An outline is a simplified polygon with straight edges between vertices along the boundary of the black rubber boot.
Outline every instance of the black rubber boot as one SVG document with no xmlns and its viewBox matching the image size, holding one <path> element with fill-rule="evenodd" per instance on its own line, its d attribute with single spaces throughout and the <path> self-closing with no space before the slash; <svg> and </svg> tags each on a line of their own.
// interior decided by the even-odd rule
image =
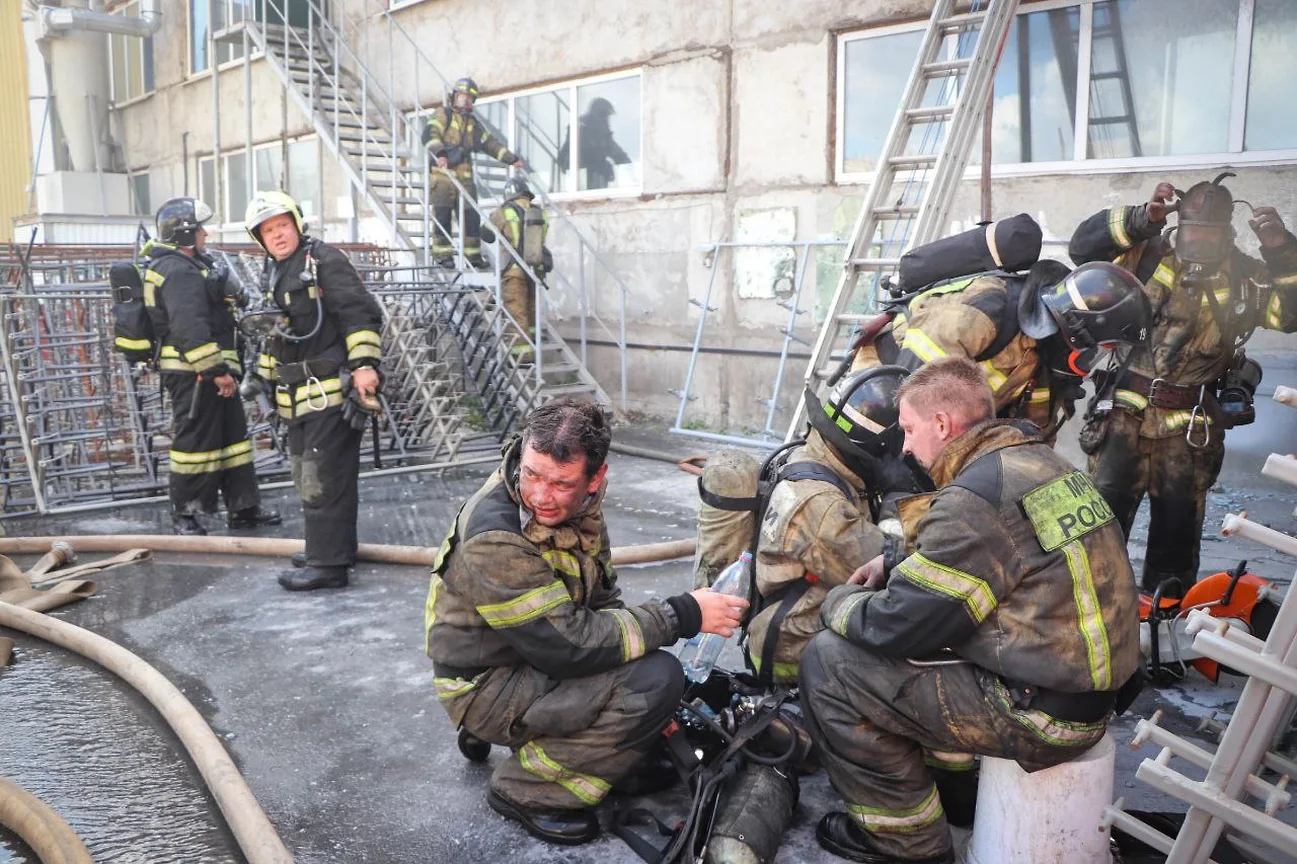
<svg viewBox="0 0 1297 864">
<path fill-rule="evenodd" d="M 348 585 L 348 575 L 346 566 L 312 566 L 299 570 L 283 571 L 278 578 L 279 585 L 289 591 L 303 591 L 330 588 L 342 588 Z"/>
<path fill-rule="evenodd" d="M 230 513 L 227 520 L 227 526 L 231 529 L 250 529 L 265 526 L 281 525 L 282 517 L 278 511 L 264 509 L 258 506 Z"/>
<path fill-rule="evenodd" d="M 305 552 L 299 552 L 293 554 L 291 557 L 292 566 L 299 569 L 307 567 L 307 556 Z"/>
<path fill-rule="evenodd" d="M 816 836 L 820 845 L 837 856 L 865 864 L 955 864 L 954 852 L 948 852 L 939 857 L 916 859 L 901 858 L 878 851 L 874 845 L 869 832 L 859 826 L 849 814 L 841 811 L 827 813 L 817 825 Z"/>
<path fill-rule="evenodd" d="M 546 810 L 526 808 L 510 800 L 492 788 L 488 793 L 488 803 L 491 808 L 502 815 L 520 823 L 525 830 L 533 836 L 547 842 L 562 845 L 580 845 L 596 839 L 600 832 L 598 820 L 589 810 L 567 809 Z"/>
<path fill-rule="evenodd" d="M 975 768 L 967 771 L 948 771 L 933 769 L 932 772 L 948 824 L 962 828 L 971 828 L 974 820 L 978 788 L 979 770 Z"/>
<path fill-rule="evenodd" d="M 196 516 L 191 514 L 173 514 L 172 518 L 173 528 L 173 533 L 178 535 L 197 536 L 202 536 L 208 533 Z"/>
<path fill-rule="evenodd" d="M 488 759 L 491 749 L 491 744 L 471 734 L 467 729 L 461 728 L 458 733 L 457 746 L 463 756 L 472 762 L 484 762 Z"/>
</svg>

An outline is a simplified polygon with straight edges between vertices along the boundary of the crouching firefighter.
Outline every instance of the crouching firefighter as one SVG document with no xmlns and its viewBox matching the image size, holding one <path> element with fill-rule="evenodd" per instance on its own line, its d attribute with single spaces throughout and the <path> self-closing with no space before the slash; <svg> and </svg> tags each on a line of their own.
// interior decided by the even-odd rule
<svg viewBox="0 0 1297 864">
<path fill-rule="evenodd" d="M 356 562 L 359 457 L 362 434 L 379 408 L 382 310 L 343 251 L 305 235 L 304 219 L 296 202 L 282 191 L 258 192 L 248 206 L 244 223 L 251 237 L 270 255 L 263 271 L 263 291 L 285 319 L 267 339 L 267 354 L 258 359 L 258 375 L 274 384 L 278 416 L 288 424 L 288 439 L 293 481 L 302 503 L 305 523 L 305 554 L 294 558 L 295 569 L 280 574 L 279 584 L 289 591 L 344 587 L 348 582 L 348 568 Z"/>
<path fill-rule="evenodd" d="M 603 511 L 611 427 L 601 408 L 590 401 L 561 396 L 530 412 L 521 436 L 506 445 L 500 466 L 461 508 L 435 561 L 426 608 L 427 653 L 433 660 L 437 699 L 460 732 L 460 750 L 471 758 L 485 759 L 492 743 L 512 751 L 494 766 L 487 797 L 490 807 L 546 842 L 573 845 L 596 839 L 601 829 L 593 811 L 609 793 L 643 770 L 646 757 L 677 710 L 685 681 L 679 661 L 661 648 L 702 632 L 733 635 L 746 601 L 704 589 L 628 607 L 620 597 Z"/>
<path fill-rule="evenodd" d="M 1149 203 L 1107 208 L 1080 223 L 1068 248 L 1074 261 L 1115 260 L 1138 278 L 1154 312 L 1148 340 L 1124 364 L 1099 380 L 1081 435 L 1081 447 L 1089 456 L 1089 470 L 1128 536 L 1143 496 L 1150 498 L 1150 520 L 1141 586 L 1150 593 L 1161 586 L 1166 597 L 1180 596 L 1197 581 L 1206 495 L 1223 466 L 1225 430 L 1254 421 L 1253 395 L 1262 375 L 1260 365 L 1244 355 L 1243 346 L 1257 327 L 1297 333 L 1297 241 L 1273 207 L 1255 207 L 1249 224 L 1259 240 L 1262 261 L 1246 255 L 1235 246 L 1232 214 L 1236 201 L 1221 182 L 1229 173 L 1193 186 L 1176 201 L 1177 191 L 1169 182 L 1158 185 Z M 1167 216 L 1178 209 L 1178 226 L 1166 230 Z"/>
<path fill-rule="evenodd" d="M 981 369 L 967 358 L 945 358 L 912 373 L 897 392 L 905 450 L 926 467 L 936 488 L 915 535 L 914 551 L 888 571 L 880 555 L 850 584 L 833 589 L 820 608 L 826 630 L 815 637 L 803 655 L 799 678 L 807 725 L 821 763 L 848 807 L 819 821 L 816 838 L 830 852 L 860 862 L 954 862 L 951 837 L 930 762 L 946 767 L 942 754 L 976 754 L 1013 759 L 1029 772 L 1071 760 L 1102 739 L 1109 717 L 1137 692 L 1140 668 L 1137 595 L 1122 533 L 1105 501 L 1086 477 L 1045 443 L 1032 423 L 995 419 L 994 398 Z"/>
<path fill-rule="evenodd" d="M 239 529 L 281 524 L 279 513 L 262 509 L 244 408 L 237 396 L 237 378 L 241 373 L 233 316 L 226 302 L 228 271 L 207 254 L 205 222 L 213 215 L 207 204 L 192 198 L 175 198 L 163 203 L 156 215 L 158 239 L 146 245 L 148 260 L 143 275 L 143 298 L 158 345 L 158 366 L 172 405 L 173 429 L 170 456 L 169 492 L 175 533 L 189 535 L 207 534 L 197 515 L 216 512 L 218 493 L 224 497 L 228 528 Z"/>
</svg>

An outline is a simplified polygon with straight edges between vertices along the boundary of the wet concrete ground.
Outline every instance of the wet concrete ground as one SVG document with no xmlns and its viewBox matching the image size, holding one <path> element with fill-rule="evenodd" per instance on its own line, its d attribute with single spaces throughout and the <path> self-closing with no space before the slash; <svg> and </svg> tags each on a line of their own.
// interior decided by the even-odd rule
<svg viewBox="0 0 1297 864">
<path fill-rule="evenodd" d="M 638 862 L 622 841 L 609 837 L 571 851 L 543 845 L 488 809 L 484 799 L 490 768 L 466 762 L 456 750 L 453 731 L 432 694 L 430 665 L 424 656 L 422 622 L 428 575 L 423 568 L 361 564 L 347 590 L 293 596 L 278 588 L 274 576 L 286 561 L 169 555 L 148 563 L 104 573 L 98 596 L 54 614 L 115 640 L 141 655 L 181 687 L 219 734 L 298 862 L 422 862 L 427 861 Z M 14 665 L 0 672 L 0 772 L 37 793 L 62 813 L 87 842 L 97 862 L 240 862 L 238 848 L 173 735 L 145 702 L 106 673 L 42 642 L 18 634 Z M 613 454 L 607 507 L 613 540 L 618 546 L 691 536 L 697 499 L 694 480 L 664 463 Z M 1294 532 L 1292 490 L 1256 475 L 1266 453 L 1297 451 L 1297 414 L 1261 399 L 1259 423 L 1231 434 L 1231 454 L 1209 505 L 1208 534 L 1213 535 L 1225 511 L 1245 508 L 1272 527 Z M 442 478 L 413 476 L 364 482 L 360 535 L 364 542 L 437 544 L 461 500 L 479 485 L 488 470 L 475 467 Z M 1146 693 L 1112 731 L 1120 746 L 1130 740 L 1134 720 L 1162 706 L 1168 727 L 1191 735 L 1203 717 L 1228 714 L 1238 686 L 1215 687 L 1193 675 L 1180 685 Z M 104 515 L 6 522 L 8 534 L 147 533 L 168 530 L 162 508 L 125 508 Z M 814 823 L 838 802 L 823 775 L 804 779 L 800 805 L 777 862 L 837 861 L 814 843 Z M 1294 564 L 1269 550 L 1231 538 L 1204 542 L 1204 573 L 1248 559 L 1253 573 L 1290 580 Z M 627 603 L 689 589 L 689 560 L 620 570 Z M 1154 751 L 1119 748 L 1117 790 L 1132 809 L 1183 810 L 1134 779 L 1135 767 Z M 709 448 L 659 432 L 623 428 L 616 440 L 682 453 Z M 300 536 L 300 512 L 291 493 L 275 493 L 286 523 L 264 536 Z M 652 801 L 667 822 L 681 815 L 685 800 L 677 790 Z M 0 837 L 0 862 L 31 861 L 10 837 Z M 1297 384 L 1297 370 L 1267 365 L 1267 383 Z M 1145 531 L 1143 518 L 1131 544 L 1136 558 Z M 1062 451 L 1074 455 L 1074 442 L 1063 441 Z"/>
</svg>

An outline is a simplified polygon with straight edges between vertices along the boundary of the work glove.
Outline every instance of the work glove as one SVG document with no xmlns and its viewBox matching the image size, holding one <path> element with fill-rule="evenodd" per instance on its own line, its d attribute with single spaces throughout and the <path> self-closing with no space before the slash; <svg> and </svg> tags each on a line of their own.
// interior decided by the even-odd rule
<svg viewBox="0 0 1297 864">
<path fill-rule="evenodd" d="M 1291 236 L 1286 229 L 1283 219 L 1274 207 L 1263 206 L 1255 208 L 1253 212 L 1253 218 L 1249 221 L 1249 225 L 1257 236 L 1262 246 L 1269 248 L 1275 248 L 1280 247 L 1288 243 Z"/>
</svg>

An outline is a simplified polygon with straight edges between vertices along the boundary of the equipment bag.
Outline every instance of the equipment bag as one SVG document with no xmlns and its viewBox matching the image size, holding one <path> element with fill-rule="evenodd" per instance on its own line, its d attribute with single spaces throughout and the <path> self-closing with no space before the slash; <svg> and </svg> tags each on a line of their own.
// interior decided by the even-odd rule
<svg viewBox="0 0 1297 864">
<path fill-rule="evenodd" d="M 802 439 L 784 444 L 761 463 L 746 454 L 728 451 L 709 459 L 698 484 L 701 501 L 696 559 L 696 582 L 700 588 L 707 585 L 745 550 L 756 559 L 761 526 L 775 488 L 781 481 L 812 479 L 833 484 L 849 501 L 855 496 L 848 482 L 826 467 L 813 462 L 786 463 L 793 449 L 807 443 Z M 804 579 L 791 583 L 769 597 L 762 596 L 757 586 L 757 566 L 751 568 L 746 595 L 749 605 L 743 617 L 745 658 L 750 668 L 753 650 L 761 660 L 762 677 L 767 679 L 773 667 L 773 652 L 783 618 L 810 585 Z M 746 626 L 761 611 L 774 604 L 781 604 L 767 631 L 764 646 L 746 645 Z"/>
<path fill-rule="evenodd" d="M 139 269 L 132 261 L 119 261 L 110 267 L 109 280 L 113 296 L 114 336 L 114 347 L 130 364 L 154 362 L 158 348 L 156 335 L 144 299 L 143 283 Z"/>
<path fill-rule="evenodd" d="M 901 257 L 898 267 L 898 294 L 910 294 L 934 283 L 977 272 L 996 270 L 1015 272 L 1025 269 L 1039 259 L 1043 238 L 1039 224 L 1025 212 L 1013 217 L 985 225 L 911 249 Z"/>
</svg>

